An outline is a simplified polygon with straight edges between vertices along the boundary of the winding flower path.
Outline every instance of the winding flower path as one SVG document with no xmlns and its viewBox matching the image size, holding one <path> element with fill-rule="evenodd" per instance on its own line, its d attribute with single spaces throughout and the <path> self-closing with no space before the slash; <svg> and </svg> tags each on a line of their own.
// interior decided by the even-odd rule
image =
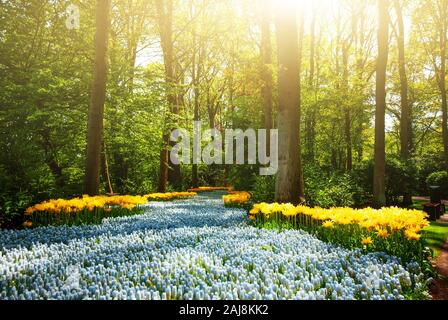
<svg viewBox="0 0 448 320">
<path fill-rule="evenodd" d="M 394 258 L 380 253 L 364 255 L 360 250 L 353 251 L 327 244 L 302 231 L 294 230 L 278 231 L 257 229 L 251 226 L 242 210 L 224 208 L 220 193 L 211 193 L 186 200 L 171 202 L 152 202 L 145 205 L 145 213 L 137 216 L 107 219 L 101 225 L 73 227 L 49 227 L 18 231 L 0 231 L 0 299 L 404 299 L 413 282 L 420 286 L 425 279 L 415 263 L 403 266 Z"/>
</svg>

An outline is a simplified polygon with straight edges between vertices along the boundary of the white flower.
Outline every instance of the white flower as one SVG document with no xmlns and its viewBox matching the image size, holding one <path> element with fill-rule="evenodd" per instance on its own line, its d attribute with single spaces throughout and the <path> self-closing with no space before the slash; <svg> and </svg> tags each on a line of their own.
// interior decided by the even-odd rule
<svg viewBox="0 0 448 320">
<path fill-rule="evenodd" d="M 0 299 L 245 299 L 352 299 L 356 297 L 371 299 L 403 299 L 400 279 L 404 286 L 410 285 L 411 278 L 419 282 L 425 281 L 418 265 L 401 266 L 397 259 L 380 253 L 364 255 L 358 250 L 351 251 L 327 244 L 302 231 L 296 230 L 276 231 L 255 229 L 247 224 L 243 211 L 223 207 L 220 199 L 214 200 L 201 196 L 199 202 L 195 199 L 164 203 L 153 202 L 144 206 L 147 213 L 137 216 L 108 219 L 101 225 L 73 227 L 50 227 L 19 231 L 0 231 Z"/>
</svg>

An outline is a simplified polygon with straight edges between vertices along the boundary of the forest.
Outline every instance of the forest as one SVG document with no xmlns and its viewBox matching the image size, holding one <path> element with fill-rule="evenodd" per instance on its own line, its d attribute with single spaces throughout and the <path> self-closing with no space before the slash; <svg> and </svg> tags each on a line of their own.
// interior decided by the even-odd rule
<svg viewBox="0 0 448 320">
<path fill-rule="evenodd" d="M 409 205 L 413 196 L 428 195 L 428 183 L 447 187 L 448 140 L 446 79 L 448 8 L 445 0 L 392 1 L 280 1 L 280 7 L 274 1 L 246 0 L 140 0 L 110 1 L 17 0 L 0 2 L 0 135 L 0 206 L 2 225 L 7 226 L 19 221 L 25 208 L 46 199 L 88 194 L 142 194 L 150 192 L 180 191 L 203 185 L 223 185 L 251 191 L 264 200 L 302 201 L 323 207 Z M 193 129 L 193 121 L 200 121 L 204 128 L 279 129 L 279 171 L 277 176 L 259 177 L 258 165 L 173 165 L 168 158 L 170 128 Z M 288 22 L 279 17 L 293 15 Z M 276 192 L 276 179 L 282 184 Z"/>
<path fill-rule="evenodd" d="M 448 300 L 448 192 L 448 111 L 447 80 L 448 0 L 0 0 L 0 300 Z"/>
</svg>

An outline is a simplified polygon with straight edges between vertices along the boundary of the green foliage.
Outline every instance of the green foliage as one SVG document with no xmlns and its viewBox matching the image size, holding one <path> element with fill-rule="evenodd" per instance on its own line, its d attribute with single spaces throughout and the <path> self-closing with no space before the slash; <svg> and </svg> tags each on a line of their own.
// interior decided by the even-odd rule
<svg viewBox="0 0 448 320">
<path fill-rule="evenodd" d="M 386 159 L 386 201 L 388 205 L 400 205 L 400 198 L 406 193 L 411 194 L 411 195 L 416 193 L 418 171 L 415 162 L 411 161 L 404 161 L 397 157 L 387 156 Z M 355 167 L 354 174 L 362 189 L 366 192 L 371 193 L 373 189 L 373 160 L 370 159 L 362 162 Z"/>
<path fill-rule="evenodd" d="M 359 186 L 356 179 L 351 174 L 346 172 L 325 170 L 325 169 L 317 166 L 309 165 L 304 166 L 305 184 L 305 194 L 308 203 L 313 206 L 319 206 L 325 208 L 333 207 L 356 206 L 363 206 L 366 202 L 366 191 Z"/>
<path fill-rule="evenodd" d="M 440 187 L 442 196 L 447 196 L 448 194 L 448 172 L 444 171 L 437 171 L 439 172 L 434 172 L 429 175 L 426 179 L 426 183 L 428 187 L 431 186 L 438 186 Z"/>
<path fill-rule="evenodd" d="M 333 171 L 313 165 L 306 165 L 304 169 L 305 179 L 305 195 L 308 204 L 312 206 L 319 206 L 325 208 L 347 206 L 362 206 L 367 202 L 366 191 L 362 189 L 355 178 L 349 173 L 338 171 Z M 274 202 L 275 196 L 275 176 L 255 177 L 255 182 L 251 190 L 253 195 L 251 202 L 255 203 L 266 202 Z"/>
<path fill-rule="evenodd" d="M 258 166 L 252 165 L 240 165 L 236 166 L 231 166 L 230 169 L 229 179 L 231 183 L 230 184 L 237 190 L 253 190 L 256 185 L 259 178 L 258 171 L 259 173 Z"/>
<path fill-rule="evenodd" d="M 255 203 L 268 202 L 266 203 L 274 202 L 275 196 L 275 176 L 257 176 L 255 179 L 255 183 L 252 189 L 252 195 L 251 202 Z"/>
<path fill-rule="evenodd" d="M 416 187 L 417 191 L 416 192 L 420 195 L 429 195 L 429 191 L 427 183 L 427 178 L 431 173 L 438 172 L 446 170 L 445 169 L 444 159 L 442 154 L 434 153 L 430 153 L 432 154 L 427 154 L 417 155 L 414 157 L 417 168 L 417 174 L 416 179 L 418 180 Z"/>
<path fill-rule="evenodd" d="M 22 223 L 23 219 L 23 213 L 26 208 L 31 205 L 33 197 L 29 194 L 21 192 L 18 192 L 14 194 L 0 194 L 0 227 L 5 228 L 12 228 L 18 226 Z"/>
<path fill-rule="evenodd" d="M 389 204 L 399 204 L 399 199 L 404 193 L 415 194 L 415 187 L 417 184 L 416 177 L 417 171 L 415 166 L 412 161 L 403 161 L 398 158 L 390 157 L 386 162 L 386 199 Z"/>
<path fill-rule="evenodd" d="M 315 205 L 326 208 L 336 206 L 345 206 L 343 207 L 352 206 L 355 204 L 354 199 L 354 193 L 350 190 L 351 186 L 347 181 L 341 181 L 339 185 L 332 184 L 322 190 L 318 190 L 315 197 L 313 201 Z"/>
<path fill-rule="evenodd" d="M 153 47 L 160 37 L 154 5 L 147 1 L 114 1 L 109 52 L 109 64 L 104 127 L 104 136 L 111 179 L 114 191 L 121 194 L 144 194 L 157 189 L 163 129 L 175 124 L 190 131 L 195 101 L 204 127 L 241 128 L 263 128 L 263 113 L 260 90 L 262 86 L 258 37 L 253 37 L 253 16 L 235 13 L 236 8 L 227 1 L 192 2 L 199 8 L 193 16 L 189 2 L 179 2 L 174 10 L 173 25 L 175 37 L 175 85 L 167 85 L 163 57 Z M 81 9 L 81 25 L 79 30 L 68 30 L 65 26 L 65 10 L 72 1 L 64 0 L 53 1 L 31 0 L 0 2 L 0 160 L 0 227 L 14 225 L 24 207 L 48 198 L 64 197 L 82 194 L 83 188 L 87 119 L 93 68 L 95 25 L 95 1 L 74 1 Z M 309 56 L 312 40 L 316 54 L 313 58 L 314 78 L 301 83 L 302 114 L 301 137 L 305 168 L 305 191 L 308 204 L 323 206 L 363 206 L 372 192 L 373 161 L 367 159 L 372 157 L 372 123 L 375 104 L 372 98 L 374 87 L 370 71 L 375 37 L 365 37 L 365 44 L 348 49 L 347 85 L 341 85 L 343 68 L 334 68 L 342 62 L 329 55 L 316 53 L 334 52 L 341 34 L 324 34 L 334 21 L 317 21 L 325 32 L 318 40 L 308 36 L 303 39 L 303 56 Z M 439 86 L 432 75 L 436 70 L 421 71 L 432 67 L 433 61 L 428 58 L 438 52 L 438 28 L 434 28 L 431 7 L 416 3 L 404 5 L 411 25 L 424 25 L 428 27 L 409 29 L 409 44 L 412 51 L 412 64 L 408 64 L 409 91 L 413 99 L 413 161 L 404 162 L 389 155 L 399 154 L 399 103 L 388 103 L 387 114 L 392 117 L 391 130 L 386 133 L 387 142 L 386 195 L 388 204 L 397 204 L 403 193 L 428 194 L 426 179 L 430 173 L 444 170 L 442 152 Z M 274 198 L 275 177 L 258 177 L 258 165 L 241 165 L 228 167 L 199 165 L 200 185 L 221 185 L 226 183 L 240 190 L 253 190 L 255 201 L 269 201 Z M 398 95 L 400 88 L 399 72 L 391 72 L 388 82 L 390 96 Z M 278 110 L 276 58 L 268 67 L 273 73 L 273 110 Z M 168 111 L 167 94 L 176 92 L 181 112 L 175 115 Z M 191 166 L 185 164 L 182 168 L 183 185 L 174 187 L 179 190 L 191 187 Z M 347 171 L 347 138 L 346 123 L 349 123 L 350 143 L 355 171 Z M 391 41 L 390 71 L 394 70 L 398 57 Z M 304 74 L 311 76 L 310 59 L 302 59 Z M 368 4 L 357 4 L 360 15 L 368 15 Z M 365 34 L 373 34 L 375 26 L 365 26 Z M 342 18 L 350 20 L 350 12 L 341 10 Z M 193 73 L 198 73 L 197 86 L 191 80 Z M 277 51 L 273 41 L 272 57 Z M 209 11 L 221 14 L 198 14 Z M 422 44 L 421 38 L 431 40 Z"/>
<path fill-rule="evenodd" d="M 425 237 L 424 237 L 426 245 L 434 251 L 435 257 L 437 257 L 440 251 L 448 239 L 448 225 L 443 223 L 431 222 L 429 226 L 428 226 L 423 230 Z"/>
</svg>

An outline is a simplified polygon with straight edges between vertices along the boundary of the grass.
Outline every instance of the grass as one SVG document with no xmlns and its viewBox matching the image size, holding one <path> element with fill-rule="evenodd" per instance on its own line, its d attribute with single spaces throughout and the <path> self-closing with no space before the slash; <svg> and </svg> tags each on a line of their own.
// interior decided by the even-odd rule
<svg viewBox="0 0 448 320">
<path fill-rule="evenodd" d="M 437 257 L 442 246 L 448 239 L 448 224 L 446 223 L 431 222 L 429 226 L 424 229 L 424 235 L 427 246 L 434 250 L 435 257 Z"/>
<path fill-rule="evenodd" d="M 448 223 L 431 222 L 429 226 L 424 229 L 424 234 L 426 245 L 434 251 L 435 258 L 437 257 L 443 244 L 448 241 Z M 423 205 L 429 201 L 423 200 L 414 200 L 412 205 L 409 207 L 418 210 L 423 210 Z"/>
<path fill-rule="evenodd" d="M 410 209 L 423 210 L 423 205 L 429 201 L 421 200 L 413 200 L 413 204 L 409 207 Z"/>
</svg>

